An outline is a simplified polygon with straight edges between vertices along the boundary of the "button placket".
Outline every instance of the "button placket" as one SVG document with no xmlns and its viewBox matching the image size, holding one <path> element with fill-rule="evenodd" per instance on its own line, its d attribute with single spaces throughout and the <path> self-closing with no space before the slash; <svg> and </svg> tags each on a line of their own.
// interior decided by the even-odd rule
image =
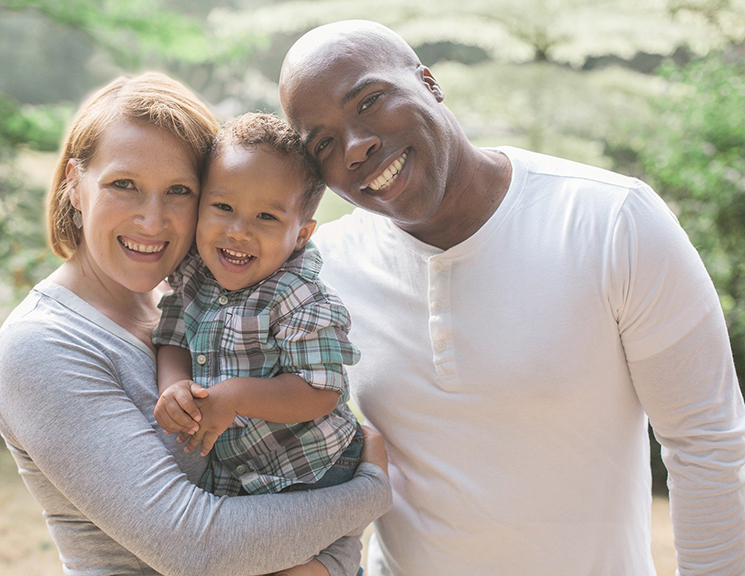
<svg viewBox="0 0 745 576">
<path fill-rule="evenodd" d="M 439 255 L 430 258 L 428 264 L 429 285 L 428 290 L 429 329 L 434 368 L 439 382 L 451 380 L 456 377 L 452 337 L 450 307 L 450 275 L 451 263 Z"/>
</svg>

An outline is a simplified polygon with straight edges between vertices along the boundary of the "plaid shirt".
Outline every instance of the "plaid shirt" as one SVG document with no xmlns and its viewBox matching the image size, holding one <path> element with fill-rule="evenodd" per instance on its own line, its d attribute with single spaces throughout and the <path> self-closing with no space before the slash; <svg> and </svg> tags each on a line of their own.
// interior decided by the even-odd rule
<svg viewBox="0 0 745 576">
<path fill-rule="evenodd" d="M 351 365 L 359 361 L 359 350 L 346 338 L 350 325 L 349 313 L 337 295 L 317 278 L 323 263 L 320 254 L 311 242 L 306 249 L 295 253 L 277 272 L 253 286 L 229 293 L 219 285 L 194 248 L 168 280 L 173 290 L 162 297 L 160 304 L 162 317 L 153 335 L 153 344 L 179 346 L 191 350 L 193 380 L 206 388 L 231 377 L 271 378 L 281 373 L 295 373 L 315 388 L 338 391 L 340 396 L 337 406 L 330 414 L 312 421 L 293 424 L 280 424 L 240 416 L 218 439 L 211 453 L 209 465 L 200 485 L 218 496 L 239 494 L 242 485 L 250 494 L 277 492 L 294 483 L 312 483 L 319 479 L 350 443 L 355 432 L 356 420 L 346 404 L 349 394 L 344 364 Z"/>
</svg>

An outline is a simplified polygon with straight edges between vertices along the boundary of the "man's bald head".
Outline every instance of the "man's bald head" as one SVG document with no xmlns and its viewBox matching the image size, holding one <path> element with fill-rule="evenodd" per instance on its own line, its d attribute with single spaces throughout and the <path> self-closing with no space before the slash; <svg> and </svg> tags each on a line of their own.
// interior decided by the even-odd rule
<svg viewBox="0 0 745 576">
<path fill-rule="evenodd" d="M 287 113 L 287 93 L 309 78 L 313 78 L 324 71 L 331 63 L 345 58 L 384 63 L 392 68 L 414 70 L 421 65 L 419 58 L 406 41 L 393 31 L 382 24 L 365 20 L 348 20 L 320 26 L 306 33 L 290 48 L 283 62 L 279 84 L 281 101 Z"/>
</svg>

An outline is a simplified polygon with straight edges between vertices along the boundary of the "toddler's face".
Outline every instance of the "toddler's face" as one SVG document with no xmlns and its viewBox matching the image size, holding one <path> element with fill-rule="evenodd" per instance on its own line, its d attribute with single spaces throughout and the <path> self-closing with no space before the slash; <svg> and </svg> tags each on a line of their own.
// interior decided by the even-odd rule
<svg viewBox="0 0 745 576">
<path fill-rule="evenodd" d="M 201 194 L 196 239 L 199 253 L 219 284 L 227 290 L 238 290 L 255 284 L 271 275 L 283 265 L 293 252 L 306 244 L 315 226 L 315 220 L 304 221 L 300 214 L 303 178 L 295 161 L 265 145 L 247 147 L 228 145 L 211 161 Z"/>
</svg>

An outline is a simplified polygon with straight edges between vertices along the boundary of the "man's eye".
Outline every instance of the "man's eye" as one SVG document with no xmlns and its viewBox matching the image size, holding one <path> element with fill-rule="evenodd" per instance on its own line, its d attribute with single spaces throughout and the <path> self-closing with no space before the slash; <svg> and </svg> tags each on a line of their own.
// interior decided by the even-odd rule
<svg viewBox="0 0 745 576">
<path fill-rule="evenodd" d="M 112 186 L 116 188 L 123 189 L 129 189 L 134 188 L 134 185 L 132 181 L 128 179 L 119 179 L 112 182 Z"/>
<path fill-rule="evenodd" d="M 180 195 L 189 195 L 193 192 L 190 188 L 184 185 L 175 185 L 170 187 L 169 191 L 173 194 Z"/>
<path fill-rule="evenodd" d="M 221 211 L 231 212 L 233 211 L 232 207 L 230 205 L 223 203 L 216 203 L 212 205 Z"/>
<path fill-rule="evenodd" d="M 276 217 L 268 213 L 260 213 L 258 216 L 259 219 L 266 220 L 276 220 Z"/>
<path fill-rule="evenodd" d="M 380 96 L 380 94 L 374 94 L 362 101 L 359 107 L 359 111 L 361 112 L 365 110 L 374 104 Z"/>
</svg>

